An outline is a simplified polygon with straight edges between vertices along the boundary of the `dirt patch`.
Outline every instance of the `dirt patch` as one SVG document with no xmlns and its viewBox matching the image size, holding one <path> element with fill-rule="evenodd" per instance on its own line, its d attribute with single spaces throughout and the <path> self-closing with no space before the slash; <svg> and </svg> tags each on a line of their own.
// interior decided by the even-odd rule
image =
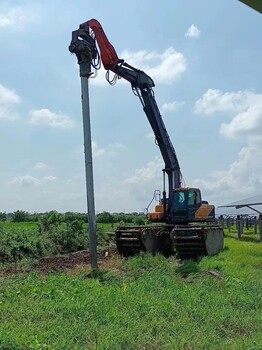
<svg viewBox="0 0 262 350">
<path fill-rule="evenodd" d="M 37 270 L 43 272 L 56 271 L 68 269 L 71 269 L 79 265 L 86 265 L 91 263 L 91 257 L 89 252 L 87 251 L 82 251 L 78 252 L 72 253 L 65 255 L 47 257 L 40 259 L 38 263 L 34 264 L 32 267 L 33 270 Z"/>
<path fill-rule="evenodd" d="M 91 263 L 91 256 L 89 251 L 86 250 L 64 255 L 53 256 L 41 258 L 38 262 L 27 268 L 23 268 L 15 266 L 8 267 L 7 269 L 0 271 L 0 277 L 8 276 L 8 275 L 20 273 L 26 273 L 34 271 L 44 274 L 51 272 L 55 272 L 74 269 L 78 267 L 86 266 L 90 267 Z M 98 262 L 98 266 L 104 266 L 117 254 L 113 251 L 104 251 L 99 253 L 97 257 Z"/>
</svg>

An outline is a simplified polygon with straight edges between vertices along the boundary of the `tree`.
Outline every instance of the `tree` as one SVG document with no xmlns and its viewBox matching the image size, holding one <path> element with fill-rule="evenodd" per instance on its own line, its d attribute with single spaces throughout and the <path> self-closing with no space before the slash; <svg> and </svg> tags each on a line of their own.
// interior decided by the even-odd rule
<svg viewBox="0 0 262 350">
<path fill-rule="evenodd" d="M 46 232 L 53 228 L 53 227 L 57 227 L 62 221 L 62 214 L 58 213 L 58 212 L 54 210 L 44 214 L 43 216 L 39 218 L 39 224 L 38 222 L 40 232 Z"/>
<path fill-rule="evenodd" d="M 99 214 L 97 214 L 96 218 L 96 222 L 99 223 L 114 223 L 114 216 L 108 212 L 103 212 Z"/>
<path fill-rule="evenodd" d="M 64 215 L 63 221 L 69 224 L 70 223 L 76 220 L 76 214 L 72 212 L 66 212 Z"/>
<path fill-rule="evenodd" d="M 145 216 L 135 216 L 133 219 L 133 223 L 137 226 L 144 225 L 146 224 L 146 220 L 147 221 Z"/>
<path fill-rule="evenodd" d="M 76 220 L 78 220 L 82 221 L 86 223 L 88 222 L 88 218 L 86 213 L 69 212 L 65 212 L 63 216 L 63 221 L 69 224 L 70 223 Z"/>
<path fill-rule="evenodd" d="M 7 218 L 6 213 L 7 212 L 0 212 L 0 221 L 6 221 Z"/>
<path fill-rule="evenodd" d="M 126 223 L 127 221 L 127 216 L 123 213 L 119 213 L 114 215 L 115 221 L 116 222 Z"/>
<path fill-rule="evenodd" d="M 24 222 L 29 221 L 29 213 L 21 210 L 16 210 L 18 211 L 13 212 L 12 217 L 12 221 L 15 222 Z"/>
</svg>

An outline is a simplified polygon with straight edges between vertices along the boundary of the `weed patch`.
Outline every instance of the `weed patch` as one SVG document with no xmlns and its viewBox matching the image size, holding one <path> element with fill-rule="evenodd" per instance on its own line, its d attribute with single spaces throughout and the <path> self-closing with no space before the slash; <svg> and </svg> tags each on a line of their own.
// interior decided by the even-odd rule
<svg viewBox="0 0 262 350">
<path fill-rule="evenodd" d="M 80 221 L 72 221 L 67 224 L 54 222 L 56 223 L 42 224 L 43 223 L 26 225 L 26 223 L 10 223 L 0 224 L 0 263 L 13 263 L 23 265 L 22 261 L 37 259 L 48 256 L 62 254 L 66 254 L 88 249 L 89 245 L 87 226 Z M 98 249 L 99 251 L 111 248 L 112 243 L 108 236 L 104 231 L 102 227 L 97 229 L 98 245 Z"/>
</svg>

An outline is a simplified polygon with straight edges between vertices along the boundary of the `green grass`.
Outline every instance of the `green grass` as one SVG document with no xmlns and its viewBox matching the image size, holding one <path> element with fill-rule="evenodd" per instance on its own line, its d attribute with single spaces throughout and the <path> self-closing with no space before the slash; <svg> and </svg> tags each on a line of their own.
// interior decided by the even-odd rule
<svg viewBox="0 0 262 350">
<path fill-rule="evenodd" d="M 108 263 L 107 268 L 95 273 L 81 269 L 67 273 L 51 274 L 42 277 L 35 273 L 5 277 L 0 279 L 0 349 L 10 350 L 43 349 L 90 349 L 109 350 L 198 349 L 243 349 L 262 350 L 262 245 L 258 243 L 239 241 L 233 238 L 226 238 L 226 248 L 219 256 L 203 258 L 200 262 L 186 261 L 182 264 L 173 257 L 166 259 L 162 256 L 143 255 L 127 260 L 116 258 Z"/>
</svg>

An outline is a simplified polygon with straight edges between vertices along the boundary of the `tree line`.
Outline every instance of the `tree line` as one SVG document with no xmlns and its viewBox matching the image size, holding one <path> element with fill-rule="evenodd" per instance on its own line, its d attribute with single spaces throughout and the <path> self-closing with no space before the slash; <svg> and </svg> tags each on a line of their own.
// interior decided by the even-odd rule
<svg viewBox="0 0 262 350">
<path fill-rule="evenodd" d="M 22 210 L 18 210 L 11 213 L 0 212 L 0 221 L 21 222 L 37 222 L 45 220 L 47 218 L 53 222 L 60 222 L 71 223 L 77 220 L 88 224 L 88 217 L 87 213 L 70 212 L 60 213 L 55 210 L 43 213 L 31 213 Z M 141 225 L 146 224 L 147 220 L 145 215 L 137 213 L 128 214 L 122 213 L 110 213 L 105 211 L 96 215 L 96 223 L 105 223 L 112 224 L 117 223 Z"/>
</svg>

